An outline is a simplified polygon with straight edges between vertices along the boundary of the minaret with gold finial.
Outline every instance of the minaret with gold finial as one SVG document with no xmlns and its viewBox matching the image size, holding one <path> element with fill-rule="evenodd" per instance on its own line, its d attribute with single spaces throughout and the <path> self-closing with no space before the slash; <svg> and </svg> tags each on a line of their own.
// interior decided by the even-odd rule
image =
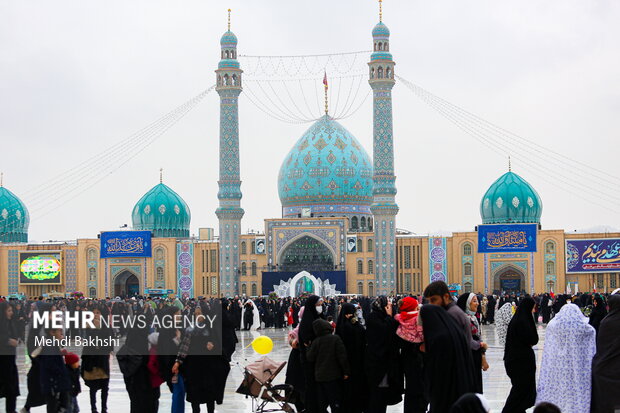
<svg viewBox="0 0 620 413">
<path fill-rule="evenodd" d="M 394 150 L 392 116 L 392 100 L 391 91 L 395 83 L 394 76 L 394 68 L 395 64 L 390 53 L 389 40 L 390 33 L 388 27 L 383 23 L 382 0 L 379 0 L 379 22 L 372 31 L 373 43 L 373 51 L 369 64 L 369 83 L 373 91 L 373 201 L 371 208 L 374 217 L 375 261 L 375 272 L 376 294 L 393 294 L 397 292 L 396 275 L 396 225 L 395 218 L 399 210 L 395 200 L 396 193 L 394 167 Z"/>
<path fill-rule="evenodd" d="M 242 72 L 237 57 L 237 38 L 230 28 L 230 8 L 228 14 L 228 29 L 221 38 L 221 58 L 216 71 L 216 90 L 220 97 L 219 182 L 219 189 L 218 193 L 219 205 L 216 212 L 219 222 L 219 246 L 220 250 L 219 259 L 220 287 L 219 294 L 224 297 L 231 297 L 239 293 L 240 259 L 239 250 L 241 222 L 244 212 L 240 204 L 242 196 L 240 174 L 238 100 L 240 94 L 242 90 Z"/>
</svg>

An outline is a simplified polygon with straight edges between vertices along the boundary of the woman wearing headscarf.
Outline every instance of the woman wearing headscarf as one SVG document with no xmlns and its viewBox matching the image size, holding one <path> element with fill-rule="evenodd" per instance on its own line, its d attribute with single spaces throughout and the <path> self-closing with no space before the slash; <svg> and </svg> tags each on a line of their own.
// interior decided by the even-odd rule
<svg viewBox="0 0 620 413">
<path fill-rule="evenodd" d="M 175 362 L 181 340 L 182 329 L 176 326 L 180 326 L 181 312 L 182 308 L 172 305 L 165 308 L 161 311 L 161 316 L 164 322 L 159 331 L 157 346 L 159 373 L 162 378 L 166 383 L 172 395 L 172 413 L 183 412 L 185 391 L 182 376 L 172 373 L 172 368 Z"/>
<path fill-rule="evenodd" d="M 591 379 L 591 371 L 592 359 L 596 350 L 595 331 L 593 327 L 588 324 L 588 319 L 582 313 L 576 304 L 566 304 L 560 311 L 549 323 L 546 330 L 544 347 L 537 391 L 536 404 L 543 402 L 550 402 L 556 405 L 565 413 L 587 413 L 590 409 Z"/>
<path fill-rule="evenodd" d="M 398 404 L 402 399 L 403 387 L 403 373 L 399 358 L 398 338 L 395 332 L 399 324 L 392 316 L 392 303 L 384 296 L 380 296 L 373 302 L 371 312 L 366 321 L 366 331 L 367 345 L 365 359 L 365 368 L 369 391 L 369 402 L 367 412 L 373 413 L 386 411 L 388 405 Z"/>
<path fill-rule="evenodd" d="M 86 385 L 89 389 L 90 403 L 92 412 L 97 412 L 96 393 L 101 390 L 101 412 L 107 412 L 107 404 L 110 375 L 110 361 L 109 354 L 114 351 L 113 346 L 103 346 L 96 343 L 106 343 L 103 340 L 109 341 L 113 336 L 113 331 L 102 322 L 102 317 L 105 321 L 109 315 L 108 309 L 104 304 L 100 304 L 93 308 L 94 321 L 93 321 L 94 329 L 84 329 L 85 336 L 89 341 L 92 340 L 93 345 L 87 344 L 83 349 L 82 354 L 81 375 Z"/>
<path fill-rule="evenodd" d="M 536 396 L 536 383 L 535 379 L 536 367 L 535 355 L 532 347 L 538 343 L 538 335 L 533 315 L 535 301 L 528 295 L 523 298 L 508 326 L 504 356 L 504 362 L 507 374 L 511 378 L 512 387 L 502 412 L 507 413 L 524 413 L 527 409 L 535 404 Z"/>
<path fill-rule="evenodd" d="M 604 300 L 600 295 L 596 294 L 593 298 L 593 307 L 589 319 L 589 324 L 598 332 L 599 327 L 602 320 L 606 317 L 607 313 L 606 304 Z"/>
<path fill-rule="evenodd" d="M 506 336 L 509 324 L 516 310 L 516 308 L 513 303 L 506 303 L 498 310 L 495 317 L 496 323 L 496 330 L 498 338 L 499 344 L 503 347 L 505 346 Z"/>
<path fill-rule="evenodd" d="M 404 413 L 424 413 L 428 404 L 424 395 L 424 389 L 422 377 L 423 365 L 423 357 L 420 348 L 424 341 L 424 337 L 421 325 L 418 324 L 419 308 L 417 299 L 410 297 L 405 297 L 400 301 L 399 312 L 394 318 L 400 323 L 396 333 L 399 338 L 400 355 L 405 377 Z"/>
<path fill-rule="evenodd" d="M 490 404 L 482 394 L 468 393 L 459 398 L 457 402 L 450 408 L 450 413 L 490 413 Z"/>
<path fill-rule="evenodd" d="M 305 302 L 303 316 L 299 324 L 298 337 L 298 346 L 300 353 L 301 366 L 305 380 L 305 404 L 307 413 L 315 413 L 319 412 L 317 387 L 315 379 L 315 365 L 306 359 L 306 352 L 312 342 L 316 337 L 312 324 L 317 319 L 322 318 L 323 304 L 323 300 L 319 297 L 315 295 L 311 295 Z"/>
<path fill-rule="evenodd" d="M 472 293 L 464 293 L 457 299 L 457 306 L 463 310 L 467 316 L 470 322 L 471 332 L 473 340 L 481 342 L 481 331 L 477 316 L 476 315 L 476 310 L 478 307 L 478 301 L 476 295 Z M 475 389 L 476 393 L 483 393 L 482 370 L 488 370 L 488 364 L 485 357 L 485 349 L 481 346 L 477 349 L 472 351 L 472 358 L 474 365 L 474 369 Z"/>
<path fill-rule="evenodd" d="M 594 357 L 592 365 L 592 388 L 591 413 L 613 413 L 620 408 L 620 374 L 620 327 L 620 295 L 614 294 L 609 297 L 608 301 L 609 309 L 609 313 L 601 323 L 598 331 L 596 354 Z"/>
<path fill-rule="evenodd" d="M 366 342 L 366 332 L 357 319 L 356 316 L 357 309 L 355 305 L 350 303 L 343 303 L 341 307 L 336 326 L 335 332 L 342 340 L 345 347 L 350 368 L 350 374 L 348 379 L 344 383 L 344 398 L 343 411 L 354 413 L 361 413 L 364 409 L 366 402 L 366 377 L 364 371 L 364 362 Z"/>
<path fill-rule="evenodd" d="M 0 398 L 5 398 L 6 412 L 13 413 L 16 409 L 16 397 L 20 394 L 19 389 L 18 373 L 16 365 L 16 348 L 18 344 L 18 333 L 15 328 L 13 321 L 14 313 L 13 307 L 6 301 L 1 301 L 0 306 Z"/>
<path fill-rule="evenodd" d="M 430 413 L 441 413 L 448 412 L 453 404 L 463 395 L 474 391 L 473 363 L 471 353 L 471 348 L 462 328 L 444 308 L 434 305 L 424 305 L 420 311 L 421 322 L 424 332 L 424 342 L 426 357 L 424 361 L 424 382 L 427 399 L 430 403 Z"/>
</svg>

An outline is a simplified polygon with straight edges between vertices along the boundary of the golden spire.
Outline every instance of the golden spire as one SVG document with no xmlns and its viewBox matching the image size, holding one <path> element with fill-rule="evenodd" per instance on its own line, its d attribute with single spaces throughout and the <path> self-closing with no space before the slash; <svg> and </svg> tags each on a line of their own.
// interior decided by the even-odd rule
<svg viewBox="0 0 620 413">
<path fill-rule="evenodd" d="M 327 79 L 326 72 L 324 72 L 324 79 L 323 79 L 325 98 L 325 113 L 327 116 L 328 112 L 328 83 Z"/>
<path fill-rule="evenodd" d="M 3 172 L 0 172 L 0 188 L 3 187 Z"/>
<path fill-rule="evenodd" d="M 509 172 L 511 172 L 511 158 L 509 154 L 508 159 Z"/>
<path fill-rule="evenodd" d="M 160 184 L 163 183 L 163 168 L 160 168 Z"/>
<path fill-rule="evenodd" d="M 229 7 L 228 12 L 228 31 L 230 31 L 231 21 L 231 10 Z"/>
<path fill-rule="evenodd" d="M 382 0 L 378 0 L 379 2 L 379 17 L 381 23 L 382 21 Z"/>
</svg>

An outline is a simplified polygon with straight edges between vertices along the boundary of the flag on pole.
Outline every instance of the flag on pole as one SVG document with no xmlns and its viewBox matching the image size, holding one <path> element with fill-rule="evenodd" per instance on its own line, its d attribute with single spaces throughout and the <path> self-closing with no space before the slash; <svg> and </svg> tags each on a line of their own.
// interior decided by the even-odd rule
<svg viewBox="0 0 620 413">
<path fill-rule="evenodd" d="M 567 283 L 566 292 L 567 295 L 571 295 L 572 293 L 570 283 Z"/>
<path fill-rule="evenodd" d="M 593 293 L 596 293 L 597 292 L 596 283 L 595 281 L 593 284 Z"/>
<path fill-rule="evenodd" d="M 550 295 L 552 298 L 553 300 L 555 297 L 555 295 L 553 291 L 553 288 L 551 288 L 550 291 Z"/>
<path fill-rule="evenodd" d="M 324 77 L 323 82 L 325 89 L 328 89 L 328 82 L 326 74 L 326 72 L 324 72 Z"/>
</svg>

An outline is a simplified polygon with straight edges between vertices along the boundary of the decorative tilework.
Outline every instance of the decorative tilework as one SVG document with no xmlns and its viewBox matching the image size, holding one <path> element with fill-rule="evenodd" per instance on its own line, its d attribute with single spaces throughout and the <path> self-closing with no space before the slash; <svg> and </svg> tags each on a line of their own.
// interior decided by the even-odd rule
<svg viewBox="0 0 620 413">
<path fill-rule="evenodd" d="M 19 267 L 19 250 L 8 250 L 8 294 L 18 294 Z"/>
<path fill-rule="evenodd" d="M 182 297 L 194 297 L 194 287 L 193 283 L 194 275 L 194 244 L 190 241 L 184 241 L 177 243 L 177 294 Z"/>
<path fill-rule="evenodd" d="M 75 249 L 65 249 L 64 252 L 64 272 L 65 284 L 66 292 L 73 292 L 77 290 L 77 264 L 76 260 L 77 250 Z"/>
<path fill-rule="evenodd" d="M 447 241 L 445 237 L 441 237 L 435 238 L 429 237 L 429 258 L 430 278 L 430 282 L 441 281 L 448 282 L 447 253 Z"/>
</svg>

